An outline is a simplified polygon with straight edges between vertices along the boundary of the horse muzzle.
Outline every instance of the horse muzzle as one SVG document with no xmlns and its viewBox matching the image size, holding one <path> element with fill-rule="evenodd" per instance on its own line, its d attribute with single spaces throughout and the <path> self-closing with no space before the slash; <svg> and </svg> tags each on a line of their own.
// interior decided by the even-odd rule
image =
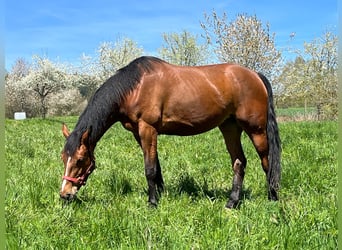
<svg viewBox="0 0 342 250">
<path fill-rule="evenodd" d="M 83 175 L 76 178 L 67 176 L 62 176 L 63 181 L 62 186 L 60 193 L 60 197 L 65 200 L 70 201 L 74 199 L 75 198 L 78 191 L 82 186 L 86 185 L 86 182 L 89 176 L 94 170 L 96 166 L 94 161 L 92 161 L 90 165 Z"/>
<path fill-rule="evenodd" d="M 72 201 L 76 196 L 76 194 L 67 193 L 65 194 L 60 193 L 60 198 L 66 201 Z"/>
<path fill-rule="evenodd" d="M 77 186 L 73 186 L 69 189 L 71 190 L 65 189 L 66 188 L 61 189 L 60 194 L 60 198 L 66 201 L 71 201 L 75 198 L 79 188 Z"/>
</svg>

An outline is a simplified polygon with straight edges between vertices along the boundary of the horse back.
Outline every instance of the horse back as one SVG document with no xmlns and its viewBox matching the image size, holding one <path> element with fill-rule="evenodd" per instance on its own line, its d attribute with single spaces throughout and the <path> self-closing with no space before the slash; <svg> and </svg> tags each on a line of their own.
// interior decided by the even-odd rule
<svg viewBox="0 0 342 250">
<path fill-rule="evenodd" d="M 261 109 L 266 107 L 259 107 L 260 103 L 267 102 L 267 94 L 264 86 L 256 73 L 246 68 L 232 64 L 222 64 L 192 67 L 177 66 L 166 63 L 160 64 L 151 72 L 144 74 L 136 88 L 126 97 L 121 109 L 124 114 L 125 120 L 123 123 L 125 127 L 131 130 L 138 127 L 139 121 L 143 121 L 155 127 L 160 134 L 166 134 L 189 135 L 201 133 L 209 130 L 219 125 L 231 116 L 238 116 L 242 119 L 252 113 L 251 107 L 253 106 Z"/>
</svg>

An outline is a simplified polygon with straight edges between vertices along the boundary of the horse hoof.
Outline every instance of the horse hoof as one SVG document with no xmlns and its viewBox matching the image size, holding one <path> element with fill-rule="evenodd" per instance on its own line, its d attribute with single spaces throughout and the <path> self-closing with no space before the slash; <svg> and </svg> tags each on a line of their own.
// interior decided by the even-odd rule
<svg viewBox="0 0 342 250">
<path fill-rule="evenodd" d="M 157 207 L 157 203 L 149 202 L 148 205 L 149 208 L 156 209 Z"/>
<path fill-rule="evenodd" d="M 229 209 L 233 209 L 237 207 L 238 203 L 238 201 L 229 200 L 225 207 L 225 208 Z"/>
<path fill-rule="evenodd" d="M 276 191 L 274 190 L 272 190 L 268 192 L 268 199 L 270 200 L 277 201 L 278 200 L 278 196 Z"/>
</svg>

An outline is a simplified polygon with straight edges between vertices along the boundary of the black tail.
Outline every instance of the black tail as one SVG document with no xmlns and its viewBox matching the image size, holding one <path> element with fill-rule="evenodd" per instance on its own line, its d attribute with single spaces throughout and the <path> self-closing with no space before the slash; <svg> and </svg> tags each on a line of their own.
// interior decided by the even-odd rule
<svg viewBox="0 0 342 250">
<path fill-rule="evenodd" d="M 267 175 L 267 179 L 269 186 L 269 198 L 277 201 L 277 191 L 280 187 L 281 169 L 281 144 L 278 127 L 275 114 L 273 100 L 273 93 L 271 85 L 267 78 L 263 74 L 257 73 L 262 80 L 267 90 L 268 94 L 268 107 L 267 130 L 267 136 L 269 148 L 269 154 L 268 158 L 269 162 L 269 169 Z"/>
</svg>

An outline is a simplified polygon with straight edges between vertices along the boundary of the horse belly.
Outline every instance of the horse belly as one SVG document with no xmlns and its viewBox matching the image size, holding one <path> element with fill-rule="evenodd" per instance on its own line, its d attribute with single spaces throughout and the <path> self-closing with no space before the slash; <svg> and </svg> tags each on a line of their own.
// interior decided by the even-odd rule
<svg viewBox="0 0 342 250">
<path fill-rule="evenodd" d="M 162 123 L 161 132 L 166 134 L 185 135 L 192 135 L 202 133 L 212 129 L 218 126 L 234 112 L 234 104 L 230 96 L 231 95 L 223 95 L 224 91 L 203 86 L 201 87 L 197 87 L 193 89 L 188 88 L 187 91 L 179 91 L 170 98 L 165 101 L 162 106 Z"/>
<path fill-rule="evenodd" d="M 176 112 L 168 113 L 164 113 L 162 117 L 162 121 L 161 126 L 159 129 L 159 134 L 180 135 L 185 135 L 183 136 L 199 134 L 210 130 L 216 127 L 222 123 L 226 119 L 232 114 L 228 109 L 220 109 L 216 108 L 212 110 L 203 109 L 203 108 L 195 110 L 191 108 Z M 180 109 L 180 107 L 177 108 Z"/>
<path fill-rule="evenodd" d="M 159 134 L 172 135 L 187 136 L 194 135 L 206 132 L 216 127 L 209 124 L 203 124 L 200 126 L 195 126 L 191 124 L 188 124 L 176 122 L 168 122 L 168 123 L 163 125 L 163 126 L 158 132 Z"/>
</svg>

